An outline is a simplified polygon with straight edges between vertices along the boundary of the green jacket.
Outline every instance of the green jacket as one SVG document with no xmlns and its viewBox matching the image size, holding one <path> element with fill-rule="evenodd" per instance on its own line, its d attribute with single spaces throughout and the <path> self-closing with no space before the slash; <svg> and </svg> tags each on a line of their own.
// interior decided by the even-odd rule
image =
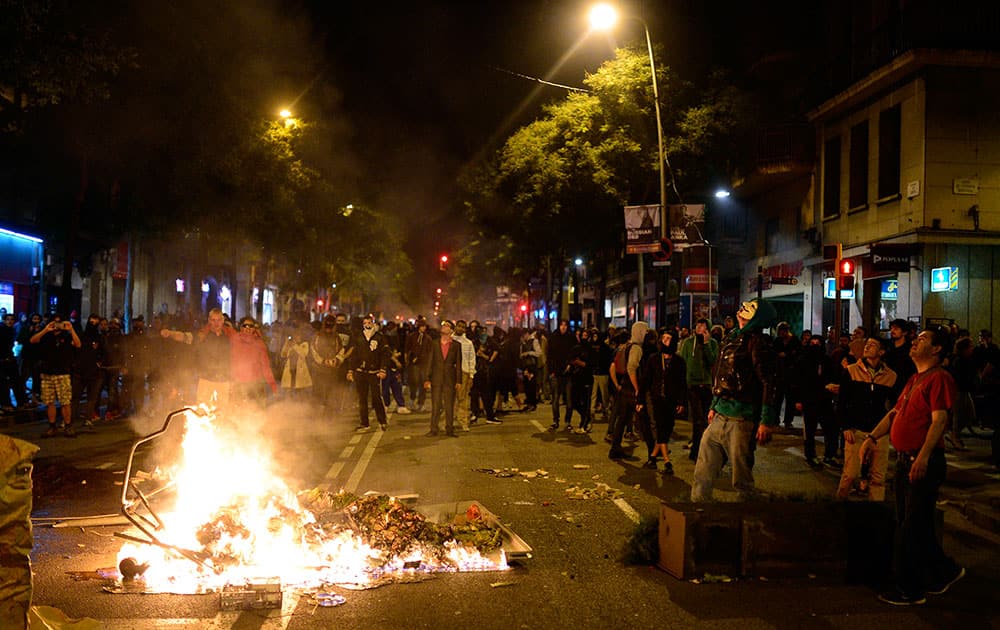
<svg viewBox="0 0 1000 630">
<path fill-rule="evenodd" d="M 676 354 L 685 360 L 688 385 L 712 385 L 712 369 L 718 355 L 718 342 L 710 336 L 708 341 L 702 344 L 697 343 L 696 335 L 693 334 L 681 341 Z"/>
</svg>

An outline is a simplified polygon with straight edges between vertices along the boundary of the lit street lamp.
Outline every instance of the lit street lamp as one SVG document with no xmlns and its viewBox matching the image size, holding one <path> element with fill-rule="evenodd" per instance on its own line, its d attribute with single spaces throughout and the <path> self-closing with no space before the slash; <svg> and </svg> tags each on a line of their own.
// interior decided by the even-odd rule
<svg viewBox="0 0 1000 630">
<path fill-rule="evenodd" d="M 667 208 L 665 158 L 662 122 L 653 50 L 648 26 L 645 21 L 636 16 L 628 16 L 642 24 L 644 31 L 650 63 L 657 131 L 658 149 L 658 162 L 660 193 L 660 206 L 661 238 L 667 238 Z M 592 8 L 589 15 L 592 29 L 606 31 L 614 26 L 618 18 L 618 11 L 609 4 L 601 3 Z M 638 278 L 638 288 L 639 310 L 636 320 L 643 319 L 644 301 L 644 280 L 643 255 L 639 253 Z"/>
</svg>

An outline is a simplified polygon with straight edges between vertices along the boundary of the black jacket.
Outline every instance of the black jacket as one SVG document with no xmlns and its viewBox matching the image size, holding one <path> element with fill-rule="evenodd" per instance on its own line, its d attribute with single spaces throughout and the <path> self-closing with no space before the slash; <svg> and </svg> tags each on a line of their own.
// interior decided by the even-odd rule
<svg viewBox="0 0 1000 630">
<path fill-rule="evenodd" d="M 843 430 L 855 429 L 867 432 L 872 431 L 896 400 L 895 390 L 897 375 L 883 360 L 877 370 L 872 370 L 863 359 L 848 366 L 841 376 L 837 408 L 839 421 Z"/>
<path fill-rule="evenodd" d="M 673 406 L 685 406 L 687 398 L 686 365 L 685 361 L 675 354 L 670 356 L 666 369 L 664 369 L 662 354 L 658 352 L 651 355 L 644 360 L 640 384 L 642 397 L 648 395 L 654 398 L 664 398 L 672 402 Z"/>
</svg>

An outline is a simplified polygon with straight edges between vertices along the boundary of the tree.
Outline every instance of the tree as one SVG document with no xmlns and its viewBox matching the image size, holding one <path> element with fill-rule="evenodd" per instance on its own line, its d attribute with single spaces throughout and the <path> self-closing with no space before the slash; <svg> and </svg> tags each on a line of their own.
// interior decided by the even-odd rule
<svg viewBox="0 0 1000 630">
<path fill-rule="evenodd" d="M 465 176 L 463 186 L 467 193 L 467 216 L 481 233 L 476 245 L 465 252 L 475 268 L 522 278 L 536 272 L 547 255 L 558 261 L 574 253 L 619 251 L 624 230 L 621 206 L 630 203 L 659 203 L 657 138 L 647 51 L 628 48 L 616 50 L 615 57 L 583 80 L 589 93 L 571 93 L 544 108 L 543 116 L 513 133 L 492 161 Z M 697 87 L 676 78 L 668 67 L 657 61 L 657 75 L 664 121 L 665 151 L 682 188 L 703 189 L 713 170 L 724 164 L 740 119 L 741 94 L 726 86 L 722 75 L 710 75 L 706 86 Z M 481 247 L 484 242 L 501 243 L 505 246 Z"/>
</svg>

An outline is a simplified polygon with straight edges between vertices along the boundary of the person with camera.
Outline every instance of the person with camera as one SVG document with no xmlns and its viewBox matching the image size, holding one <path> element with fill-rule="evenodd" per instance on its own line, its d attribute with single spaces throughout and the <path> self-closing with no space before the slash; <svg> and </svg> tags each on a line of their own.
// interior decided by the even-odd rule
<svg viewBox="0 0 1000 630">
<path fill-rule="evenodd" d="M 56 402 L 61 408 L 65 437 L 75 437 L 76 433 L 72 425 L 72 388 L 71 375 L 76 351 L 82 344 L 71 323 L 63 320 L 60 315 L 55 315 L 52 321 L 30 338 L 30 343 L 38 345 L 40 362 L 39 369 L 41 377 L 41 402 L 46 405 L 47 418 L 49 426 L 43 437 L 52 437 L 57 435 L 56 415 Z"/>
</svg>

